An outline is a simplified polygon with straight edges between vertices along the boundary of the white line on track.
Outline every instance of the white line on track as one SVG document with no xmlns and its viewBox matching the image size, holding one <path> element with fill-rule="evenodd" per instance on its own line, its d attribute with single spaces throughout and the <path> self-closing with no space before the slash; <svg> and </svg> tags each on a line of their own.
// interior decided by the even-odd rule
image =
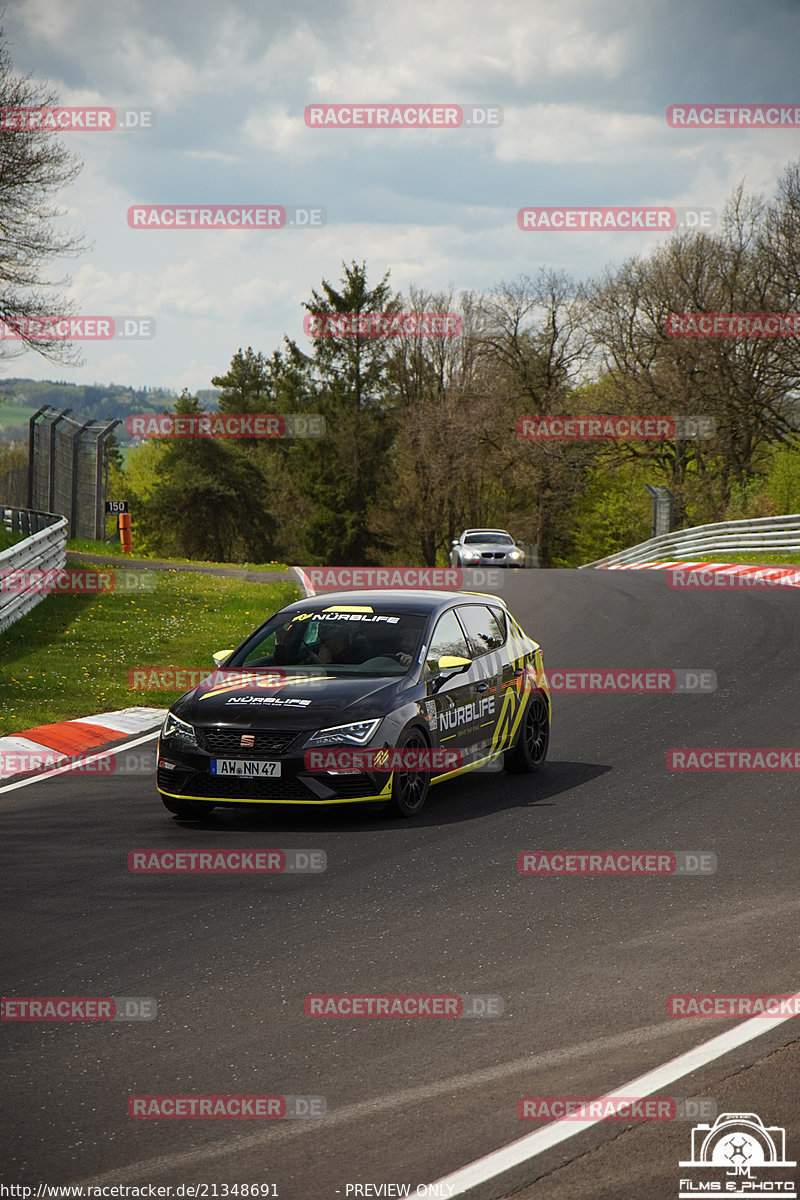
<svg viewBox="0 0 800 1200">
<path fill-rule="evenodd" d="M 505 1082 L 517 1075 L 529 1076 L 532 1071 L 555 1068 L 629 1049 L 632 1044 L 642 1047 L 682 1032 L 679 1019 L 659 1023 L 597 1038 L 560 1049 L 549 1050 L 454 1076 L 442 1078 L 362 1101 L 330 1108 L 321 1120 L 307 1120 L 268 1122 L 271 1128 L 206 1140 L 202 1144 L 111 1168 L 99 1174 L 75 1181 L 83 1185 L 106 1185 L 129 1182 L 134 1177 L 158 1178 L 160 1173 L 207 1167 L 212 1163 L 253 1153 L 268 1155 L 272 1144 L 307 1136 L 323 1138 L 335 1129 L 344 1129 L 352 1123 L 359 1124 L 412 1107 L 471 1091 L 484 1085 Z M 770 1018 L 757 1021 L 765 1032 L 781 1022 Z M 576 1125 L 572 1120 L 570 1133 L 579 1133 L 586 1125 Z M 618 1098 L 622 1089 L 615 1089 L 613 1095 Z M 703 1064 L 697 1061 L 689 1069 Z M 688 1053 L 696 1056 L 697 1049 Z"/>
<path fill-rule="evenodd" d="M 461 1195 L 475 1187 L 500 1175 L 599 1123 L 603 1118 L 577 1121 L 567 1118 L 562 1118 L 435 1181 L 433 1188 L 439 1187 L 439 1192 L 434 1194 Z M 773 1017 L 753 1017 L 712 1039 L 606 1094 L 600 1101 L 614 1101 L 625 1095 L 643 1098 L 658 1092 L 676 1081 L 792 1018 L 788 1016 Z M 800 1000 L 799 992 L 791 1000 Z M 443 1185 L 452 1189 L 446 1192 Z"/>
<path fill-rule="evenodd" d="M 74 759 L 71 763 L 42 772 L 11 784 L 0 786 L 0 795 L 21 788 L 29 786 L 51 777 L 68 773 L 80 773 L 76 771 L 81 765 L 94 762 L 102 758 L 106 758 L 117 752 L 129 749 L 159 737 L 160 725 L 159 728 L 135 740 L 115 744 L 104 751 L 79 759 Z"/>
</svg>

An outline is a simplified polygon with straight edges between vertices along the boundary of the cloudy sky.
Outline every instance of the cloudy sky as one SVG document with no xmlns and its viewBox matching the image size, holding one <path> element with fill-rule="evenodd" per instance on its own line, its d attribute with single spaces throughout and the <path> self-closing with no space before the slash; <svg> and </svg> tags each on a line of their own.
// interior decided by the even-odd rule
<svg viewBox="0 0 800 1200">
<path fill-rule="evenodd" d="M 154 317 L 157 336 L 145 341 L 82 344 L 83 367 L 64 368 L 30 353 L 1 364 L 5 375 L 192 389 L 207 387 L 241 346 L 272 353 L 286 334 L 304 343 L 302 303 L 323 278 L 337 283 L 344 261 L 365 260 L 373 282 L 389 270 L 394 288 L 485 289 L 548 264 L 583 278 L 652 245 L 659 235 L 647 232 L 521 232 L 515 219 L 521 206 L 668 205 L 720 208 L 736 183 L 769 195 L 786 162 L 800 155 L 800 128 L 676 130 L 664 118 L 670 104 L 800 104 L 797 64 L 800 29 L 799 0 L 461 0 L 406 0 L 402 5 L 349 0 L 306 0 L 302 5 L 263 0 L 126 0 L 6 0 L 4 28 L 15 70 L 52 84 L 62 104 L 153 110 L 152 130 L 63 133 L 86 164 L 77 181 L 60 196 L 71 227 L 84 233 L 91 249 L 64 267 L 72 275 L 68 294 L 77 313 Z M 424 103 L 501 106 L 502 126 L 428 129 L 310 129 L 303 118 L 307 104 Z M 130 205 L 305 205 L 325 209 L 325 226 L 313 229 L 130 229 L 126 220 Z"/>
</svg>

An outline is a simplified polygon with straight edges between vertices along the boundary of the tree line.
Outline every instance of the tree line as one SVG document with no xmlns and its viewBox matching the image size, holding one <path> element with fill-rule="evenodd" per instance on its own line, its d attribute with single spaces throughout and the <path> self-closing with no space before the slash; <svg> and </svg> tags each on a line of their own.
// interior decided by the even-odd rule
<svg viewBox="0 0 800 1200">
<path fill-rule="evenodd" d="M 466 525 L 503 525 L 521 540 L 538 544 L 541 565 L 574 565 L 648 536 L 650 506 L 643 483 L 668 485 L 675 497 L 676 526 L 798 509 L 798 337 L 674 337 L 666 328 L 671 312 L 796 312 L 800 287 L 800 159 L 787 165 L 770 199 L 735 189 L 717 231 L 679 230 L 646 255 L 636 254 L 596 278 L 576 280 L 557 270 L 540 269 L 484 292 L 445 293 L 412 287 L 403 295 L 391 289 L 388 272 L 373 283 L 364 262 L 345 264 L 339 284 L 324 280 L 304 304 L 307 313 L 457 312 L 462 328 L 456 337 L 321 337 L 302 347 L 288 337 L 272 355 L 240 347 L 224 374 L 212 378 L 223 413 L 322 413 L 328 424 L 326 437 L 280 441 L 148 441 L 126 457 L 124 481 L 115 460 L 112 478 L 130 496 L 139 544 L 158 552 L 233 560 L 289 559 L 298 563 L 443 563 L 451 539 Z M 51 132 L 7 129 L 0 140 L 0 318 L 21 330 L 20 341 L 0 347 L 2 359 L 32 349 L 56 362 L 73 363 L 75 347 L 40 334 L 49 317 L 71 312 L 47 266 L 84 249 L 81 239 L 58 229 L 51 197 L 74 179 L 81 165 Z M 717 435 L 709 440 L 589 442 L 524 441 L 516 435 L 518 417 L 558 415 L 712 416 Z M 46 85 L 16 75 L 0 28 L 0 99 L 10 108 L 49 106 L 58 99 Z M 202 412 L 204 398 L 184 392 L 173 406 L 177 412 Z"/>
<path fill-rule="evenodd" d="M 226 373 L 212 379 L 225 413 L 321 413 L 328 424 L 325 438 L 291 440 L 150 440 L 128 456 L 126 485 L 134 504 L 134 525 L 150 550 L 218 559 L 353 564 L 440 563 L 463 526 L 505 526 L 519 539 L 538 544 L 541 565 L 574 565 L 649 536 L 650 503 L 644 483 L 666 485 L 674 493 L 676 526 L 800 509 L 800 456 L 798 452 L 798 337 L 675 337 L 668 329 L 669 314 L 795 312 L 800 292 L 800 161 L 789 163 L 769 201 L 736 188 L 715 231 L 681 230 L 653 249 L 584 282 L 549 268 L 500 284 L 489 292 L 392 291 L 388 272 L 371 284 L 365 262 L 345 264 L 338 285 L 324 280 L 303 305 L 308 314 L 458 313 L 462 331 L 453 337 L 324 336 L 304 348 L 288 337 L 270 357 L 249 347 L 237 350 Z M 717 435 L 705 440 L 589 442 L 529 441 L 516 436 L 520 415 L 711 416 Z M 174 411 L 203 412 L 200 400 L 184 391 Z"/>
</svg>

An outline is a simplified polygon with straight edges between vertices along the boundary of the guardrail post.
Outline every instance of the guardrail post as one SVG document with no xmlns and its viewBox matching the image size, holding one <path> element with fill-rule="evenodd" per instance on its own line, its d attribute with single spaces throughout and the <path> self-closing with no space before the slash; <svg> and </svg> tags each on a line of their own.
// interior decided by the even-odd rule
<svg viewBox="0 0 800 1200">
<path fill-rule="evenodd" d="M 674 497 L 672 492 L 664 486 L 652 486 L 646 483 L 645 487 L 653 497 L 653 506 L 651 536 L 656 537 L 672 532 L 674 516 Z"/>
</svg>

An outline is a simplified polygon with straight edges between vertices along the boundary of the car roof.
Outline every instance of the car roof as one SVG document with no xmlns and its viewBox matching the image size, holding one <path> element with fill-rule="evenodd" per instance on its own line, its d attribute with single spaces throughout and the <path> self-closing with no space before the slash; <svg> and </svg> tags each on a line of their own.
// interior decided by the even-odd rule
<svg viewBox="0 0 800 1200">
<path fill-rule="evenodd" d="M 289 604 L 280 612 L 308 611 L 310 606 L 321 609 L 328 607 L 344 608 L 355 605 L 368 605 L 382 611 L 401 608 L 407 612 L 424 615 L 443 610 L 455 603 L 468 601 L 479 602 L 491 602 L 505 609 L 504 602 L 492 594 L 431 589 L 374 589 L 359 591 L 355 590 L 321 593 Z"/>
</svg>

